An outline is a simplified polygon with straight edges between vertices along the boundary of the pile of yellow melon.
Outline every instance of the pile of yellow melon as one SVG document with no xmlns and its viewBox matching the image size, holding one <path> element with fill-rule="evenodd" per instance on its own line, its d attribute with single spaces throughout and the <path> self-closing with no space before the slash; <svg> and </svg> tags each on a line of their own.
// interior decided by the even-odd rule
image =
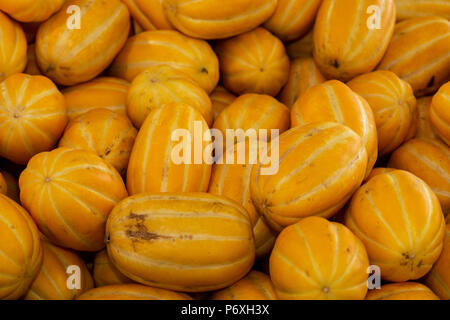
<svg viewBox="0 0 450 320">
<path fill-rule="evenodd" d="M 214 299 L 218 300 L 305 299 L 450 299 L 450 1 L 430 0 L 4 0 L 0 2 L 0 284 L 0 299 Z M 232 132 L 267 131 L 266 157 L 249 146 L 249 136 L 220 146 L 216 135 Z M 189 139 L 185 145 L 207 157 L 199 158 L 183 150 L 183 162 L 174 161 L 174 133 L 180 130 L 211 144 Z M 238 158 L 238 149 L 245 152 L 244 162 L 228 161 Z M 249 161 L 252 151 L 256 152 L 256 162 Z M 272 165 L 277 170 L 265 174 Z"/>
</svg>

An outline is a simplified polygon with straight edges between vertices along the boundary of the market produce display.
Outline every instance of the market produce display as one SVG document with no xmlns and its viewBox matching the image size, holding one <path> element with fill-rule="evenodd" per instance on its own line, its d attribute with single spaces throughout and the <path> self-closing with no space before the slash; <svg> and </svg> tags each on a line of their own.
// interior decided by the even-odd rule
<svg viewBox="0 0 450 320">
<path fill-rule="evenodd" d="M 305 300 L 450 300 L 450 0 L 1 0 L 0 5 L 0 300 L 187 300 Z"/>
</svg>

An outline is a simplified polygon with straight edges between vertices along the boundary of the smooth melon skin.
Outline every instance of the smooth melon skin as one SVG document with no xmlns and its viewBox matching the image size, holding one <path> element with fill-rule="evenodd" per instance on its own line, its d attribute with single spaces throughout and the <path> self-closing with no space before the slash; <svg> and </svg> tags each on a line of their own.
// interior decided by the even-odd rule
<svg viewBox="0 0 450 320">
<path fill-rule="evenodd" d="M 58 12 L 40 26 L 36 38 L 36 55 L 40 71 L 60 85 L 71 86 L 91 80 L 103 72 L 110 64 L 126 43 L 131 25 L 129 12 L 126 6 L 119 0 L 68 0 Z M 79 27 L 68 28 L 68 24 L 73 23 L 66 11 L 72 5 L 76 5 L 80 8 L 82 16 Z"/>
<path fill-rule="evenodd" d="M 447 218 L 446 233 L 444 243 L 444 247 L 440 256 L 429 273 L 428 274 L 425 279 L 425 284 L 431 288 L 441 299 L 446 300 L 450 300 L 450 220 Z M 446 216 L 449 218 L 450 214 Z"/>
<path fill-rule="evenodd" d="M 248 215 L 244 208 L 227 198 L 204 193 L 142 193 L 125 199 L 115 207 L 108 218 L 106 236 L 108 255 L 115 266 L 126 276 L 137 282 L 154 287 L 184 292 L 204 292 L 222 289 L 243 278 L 250 270 L 254 262 L 255 252 L 252 228 Z"/>
<path fill-rule="evenodd" d="M 234 101 L 237 97 L 230 92 L 228 90 L 221 86 L 217 86 L 211 94 L 210 97 L 212 103 L 212 107 L 214 115 L 214 119 L 216 119 L 221 112 L 232 103 L 234 102 Z"/>
<path fill-rule="evenodd" d="M 424 97 L 417 99 L 417 111 L 418 115 L 416 119 L 417 123 L 417 130 L 414 138 L 423 138 L 427 139 L 440 140 L 440 139 L 435 130 L 431 122 L 430 115 L 432 99 L 432 95 L 427 97 Z"/>
<path fill-rule="evenodd" d="M 399 283 L 393 283 L 384 285 L 379 289 L 370 290 L 366 296 L 366 300 L 440 300 L 429 288 L 422 284 L 414 282 L 401 282 Z"/>
<path fill-rule="evenodd" d="M 397 170 L 376 175 L 359 188 L 352 198 L 348 206 L 345 217 L 345 224 L 365 245 L 371 264 L 379 266 L 381 270 L 381 278 L 386 281 L 401 282 L 418 279 L 427 274 L 441 253 L 445 231 L 445 225 L 444 216 L 438 199 L 429 186 L 422 180 L 411 173 L 401 170 Z"/>
<path fill-rule="evenodd" d="M 261 272 L 257 271 L 251 271 L 247 276 L 229 287 L 214 293 L 211 297 L 212 300 L 277 300 L 276 292 L 269 276 Z"/>
<path fill-rule="evenodd" d="M 221 81 L 225 88 L 237 95 L 241 95 L 247 93 L 255 93 L 276 96 L 288 80 L 290 64 L 284 44 L 279 39 L 263 28 L 260 27 L 253 30 L 225 40 L 217 41 L 214 49 L 219 59 L 221 77 Z"/>
<path fill-rule="evenodd" d="M 78 297 L 77 300 L 193 300 L 187 294 L 179 293 L 167 290 L 135 284 L 125 284 L 123 285 L 112 285 L 95 288 L 88 291 Z"/>
<path fill-rule="evenodd" d="M 349 229 L 340 223 L 332 222 L 320 217 L 307 217 L 284 229 L 277 238 L 274 249 L 270 257 L 270 276 L 275 288 L 278 298 L 284 300 L 363 300 L 367 291 L 367 269 L 369 265 L 368 257 L 363 244 Z"/>
<path fill-rule="evenodd" d="M 256 164 L 252 171 L 252 178 L 250 186 L 252 200 L 260 214 L 264 215 L 267 224 L 276 231 L 280 231 L 287 226 L 293 224 L 306 217 L 313 216 L 330 217 L 339 211 L 345 204 L 364 179 L 368 161 L 367 152 L 362 142 L 361 137 L 348 127 L 334 122 L 318 122 L 295 127 L 280 135 L 278 144 L 279 160 L 268 160 L 268 164 Z M 278 168 L 277 172 L 270 175 L 272 168 Z M 276 148 L 275 144 L 270 148 Z"/>
<path fill-rule="evenodd" d="M 393 34 L 396 14 L 394 0 L 383 1 L 379 0 L 349 0 L 343 1 L 323 0 L 314 24 L 314 48 L 313 52 L 314 58 L 321 72 L 329 79 L 337 79 L 343 81 L 347 81 L 359 75 L 372 71 L 383 58 Z M 369 29 L 370 17 L 366 12 L 372 4 L 381 9 L 380 24 L 379 28 Z"/>
<path fill-rule="evenodd" d="M 0 256 L 0 299 L 11 300 L 20 298 L 26 292 L 39 271 L 42 263 L 43 251 L 40 241 L 37 227 L 27 211 L 5 195 L 0 195 L 0 232 L 2 239 L 0 242 L 0 251 L 3 253 Z"/>
<path fill-rule="evenodd" d="M 73 149 L 60 147 L 48 152 L 41 153 L 33 157 L 28 163 L 27 167 L 20 175 L 19 182 L 21 203 L 28 209 L 42 232 L 54 243 L 58 245 L 80 251 L 98 251 L 105 247 L 104 238 L 105 224 L 109 213 L 118 202 L 128 196 L 126 188 L 122 178 L 115 168 L 91 151 Z"/>
</svg>

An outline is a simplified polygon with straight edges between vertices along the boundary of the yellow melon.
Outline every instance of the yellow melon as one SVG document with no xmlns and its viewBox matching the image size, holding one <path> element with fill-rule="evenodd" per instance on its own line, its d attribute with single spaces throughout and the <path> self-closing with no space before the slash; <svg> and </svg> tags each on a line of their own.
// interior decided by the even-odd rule
<svg viewBox="0 0 450 320">
<path fill-rule="evenodd" d="M 114 208 L 108 220 L 106 234 L 108 255 L 116 267 L 128 277 L 143 284 L 172 290 L 188 292 L 202 292 L 221 289 L 235 283 L 249 272 L 254 262 L 254 241 L 250 222 L 246 210 L 227 198 L 204 193 L 144 193 L 127 198 Z"/>
</svg>

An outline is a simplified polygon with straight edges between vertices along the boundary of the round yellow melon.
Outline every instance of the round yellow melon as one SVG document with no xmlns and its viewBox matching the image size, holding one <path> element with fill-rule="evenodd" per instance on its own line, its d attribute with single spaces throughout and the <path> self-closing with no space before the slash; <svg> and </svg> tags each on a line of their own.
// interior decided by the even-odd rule
<svg viewBox="0 0 450 320">
<path fill-rule="evenodd" d="M 378 151 L 380 155 L 385 155 L 390 153 L 403 143 L 407 139 L 410 134 L 411 127 L 415 125 L 416 104 L 417 103 L 410 85 L 391 72 L 380 70 L 359 76 L 348 82 L 348 86 L 355 92 L 362 96 L 369 104 L 374 114 L 377 129 L 378 139 Z"/>
<path fill-rule="evenodd" d="M 96 287 L 100 287 L 104 286 L 125 284 L 129 283 L 133 283 L 133 281 L 124 275 L 114 266 L 109 258 L 106 250 L 102 250 L 96 254 L 94 261 L 93 270 L 93 275 Z"/>
<path fill-rule="evenodd" d="M 129 38 L 124 48 L 114 61 L 109 71 L 111 75 L 119 77 L 131 81 L 140 73 L 149 67 L 157 65 L 167 65 L 183 72 L 188 75 L 195 81 L 209 94 L 217 85 L 219 78 L 219 65 L 217 57 L 208 42 L 188 37 L 174 30 L 157 30 L 144 32 Z"/>
<path fill-rule="evenodd" d="M 314 59 L 326 78 L 347 81 L 354 77 L 371 71 L 378 65 L 386 51 L 393 34 L 396 15 L 394 0 L 348 0 L 344 1 L 328 0 L 323 0 L 317 16 L 314 28 Z M 374 11 L 370 10 L 375 8 L 379 9 L 379 19 Z"/>
<path fill-rule="evenodd" d="M 0 81 L 1 81 L 13 74 L 22 72 L 25 68 L 27 63 L 27 43 L 23 29 L 19 24 L 13 21 L 7 16 L 0 11 L 0 34 L 2 35 L 0 39 L 0 46 L 2 51 L 2 55 L 0 55 Z"/>
<path fill-rule="evenodd" d="M 447 224 L 443 250 L 439 258 L 433 266 L 433 267 L 426 277 L 425 282 L 441 299 L 446 300 L 450 300 L 450 224 Z M 449 217 L 450 215 L 446 216 Z"/>
<path fill-rule="evenodd" d="M 0 243 L 0 273 L 0 299 L 17 299 L 27 292 L 28 288 L 39 271 L 42 261 L 42 249 L 37 228 L 30 216 L 24 209 L 11 199 L 4 195 L 0 194 L 0 232 L 2 240 Z"/>
<path fill-rule="evenodd" d="M 354 195 L 349 205 L 344 222 L 363 242 L 367 250 L 371 265 L 380 266 L 382 279 L 397 282 L 419 279 L 427 273 L 438 258 L 442 249 L 445 226 L 444 217 L 437 197 L 428 185 L 420 179 L 408 172 L 400 170 L 396 170 L 391 172 L 377 175 L 364 184 Z"/>
<path fill-rule="evenodd" d="M 88 81 L 96 77 L 107 68 L 124 45 L 128 37 L 130 26 L 129 12 L 126 6 L 119 0 L 68 0 L 58 12 L 40 26 L 36 38 L 36 54 L 39 67 L 42 72 L 60 85 L 69 86 Z M 71 5 L 77 5 L 80 9 L 79 25 L 77 25 L 76 16 L 70 16 L 67 12 Z"/>
<path fill-rule="evenodd" d="M 293 105 L 291 111 L 291 121 L 292 127 L 305 125 L 311 123 L 325 121 L 330 121 L 340 123 L 347 126 L 360 135 L 367 152 L 368 158 L 368 162 L 366 170 L 366 176 L 370 173 L 377 159 L 378 152 L 377 143 L 377 134 L 376 125 L 373 113 L 369 105 L 364 98 L 355 93 L 343 83 L 337 80 L 332 80 L 314 86 L 306 90 Z"/>
<path fill-rule="evenodd" d="M 66 105 L 63 96 L 53 82 L 48 78 L 41 76 L 32 76 L 20 73 L 12 75 L 0 84 L 2 94 L 0 96 L 0 155 L 18 164 L 26 164 L 31 157 L 40 152 L 51 150 L 56 145 L 58 140 L 61 136 L 67 123 Z"/>
<path fill-rule="evenodd" d="M 113 166 L 119 173 L 124 174 L 126 170 L 133 145 L 137 134 L 137 130 L 133 126 L 127 117 L 119 114 L 107 109 L 102 108 L 92 110 L 73 119 L 69 123 L 59 143 L 59 147 L 66 147 L 91 151 L 95 153 L 100 157 Z"/>
<path fill-rule="evenodd" d="M 257 211 L 251 199 L 250 192 L 250 182 L 252 167 L 259 161 L 260 157 L 258 150 L 261 145 L 251 145 L 249 141 L 241 141 L 234 146 L 234 148 L 230 149 L 219 158 L 213 166 L 208 192 L 214 194 L 226 197 L 241 205 L 246 209 L 253 227 L 253 231 L 255 242 L 256 259 L 261 259 L 269 253 L 273 246 L 275 239 L 275 232 L 271 231 Z"/>
<path fill-rule="evenodd" d="M 135 284 L 124 284 L 120 285 L 114 285 L 104 286 L 89 290 L 77 298 L 77 300 L 193 300 L 187 294 L 179 293 L 172 291 L 161 289 Z"/>
<path fill-rule="evenodd" d="M 395 73 L 402 79 L 410 84 L 416 96 L 419 97 L 434 92 L 444 83 L 449 80 L 450 74 L 450 30 L 450 21 L 442 17 L 431 16 L 408 19 L 400 22 L 396 25 L 394 34 L 391 42 L 378 68 L 379 69 L 391 71 Z"/>
<path fill-rule="evenodd" d="M 437 93 L 433 96 L 430 112 L 430 119 L 433 127 L 438 136 L 450 147 L 450 81 L 441 87 Z"/>
<path fill-rule="evenodd" d="M 251 271 L 246 277 L 237 282 L 231 286 L 214 293 L 211 298 L 213 300 L 278 300 L 272 283 L 270 277 L 263 273 L 258 271 Z"/>
<path fill-rule="evenodd" d="M 203 292 L 221 289 L 231 285 L 246 275 L 254 264 L 254 243 L 252 229 L 247 213 L 244 208 L 227 198 L 204 193 L 146 193 L 129 197 L 116 206 L 108 218 L 106 236 L 108 255 L 116 267 L 129 278 L 144 284 L 165 289 L 188 292 Z"/>
<path fill-rule="evenodd" d="M 104 233 L 107 216 L 115 205 L 128 195 L 121 176 L 112 166 L 92 152 L 67 148 L 57 148 L 50 152 L 43 152 L 33 157 L 28 163 L 27 167 L 21 174 L 19 179 L 20 195 L 21 202 L 34 218 L 40 229 L 49 240 L 55 244 L 80 251 L 98 251 L 104 247 Z"/>
<path fill-rule="evenodd" d="M 270 275 L 279 299 L 289 300 L 363 300 L 367 291 L 367 270 L 369 262 L 363 243 L 348 229 L 342 224 L 328 221 L 320 217 L 308 217 L 284 229 L 277 238 L 274 249 L 270 257 Z"/>
<path fill-rule="evenodd" d="M 123 115 L 127 115 L 126 104 L 127 95 L 130 84 L 126 81 L 118 78 L 108 77 L 100 77 L 91 81 L 78 85 L 66 88 L 62 90 L 66 101 L 68 115 L 71 120 L 82 114 L 95 109 L 104 108 Z"/>
<path fill-rule="evenodd" d="M 152 110 L 163 106 L 169 103 L 184 103 L 193 107 L 199 111 L 205 119 L 208 125 L 212 125 L 213 116 L 211 100 L 206 92 L 188 75 L 177 69 L 164 65 L 158 65 L 147 69 L 135 77 L 131 84 L 128 94 L 127 101 L 127 112 L 136 127 L 140 128 L 148 115 Z"/>
<path fill-rule="evenodd" d="M 254 166 L 250 185 L 252 200 L 257 209 L 264 217 L 269 226 L 276 230 L 281 231 L 284 227 L 293 224 L 306 217 L 313 215 L 317 216 L 330 217 L 341 209 L 354 192 L 360 185 L 365 175 L 368 159 L 366 149 L 359 135 L 349 128 L 341 124 L 330 122 L 320 122 L 290 129 L 281 135 L 277 144 L 271 144 L 270 151 L 278 146 L 279 160 L 274 163 L 268 159 L 264 159 L 268 164 L 261 163 Z M 265 175 L 269 166 L 277 167 L 277 173 L 270 175 Z"/>
<path fill-rule="evenodd" d="M 272 16 L 264 23 L 264 27 L 270 31 L 283 41 L 287 41 L 297 39 L 305 34 L 313 25 L 318 10 L 321 4 L 322 0 L 278 0 L 276 9 Z"/>
<path fill-rule="evenodd" d="M 388 165 L 393 168 L 409 171 L 427 183 L 431 188 L 439 199 L 443 212 L 445 215 L 450 213 L 450 148 L 440 141 L 425 139 L 412 139 L 404 144 L 393 152 Z"/>
<path fill-rule="evenodd" d="M 297 58 L 292 61 L 291 62 L 289 77 L 288 81 L 282 90 L 279 96 L 279 100 L 283 103 L 290 108 L 305 91 L 310 88 L 318 84 L 325 82 L 326 80 L 316 65 L 311 56 L 306 58 Z"/>
<path fill-rule="evenodd" d="M 282 42 L 265 29 L 258 28 L 254 30 L 235 37 L 217 42 L 215 49 L 220 63 L 221 81 L 224 86 L 235 94 L 240 95 L 246 93 L 253 93 L 266 94 L 274 96 L 277 95 L 288 80 L 290 63 L 284 46 Z"/>
<path fill-rule="evenodd" d="M 93 288 L 94 286 L 93 278 L 89 272 L 85 263 L 76 253 L 70 250 L 57 247 L 46 241 L 41 241 L 43 252 L 43 261 L 39 272 L 24 297 L 25 300 L 72 300 L 84 292 Z M 69 276 L 75 277 L 80 276 L 79 281 L 70 282 Z M 74 285 L 74 288 L 68 287 L 68 284 Z M 79 290 L 75 287 L 79 285 Z"/>
<path fill-rule="evenodd" d="M 130 195 L 146 192 L 206 192 L 211 175 L 212 157 L 206 160 L 205 156 L 208 152 L 207 146 L 211 146 L 211 135 L 207 124 L 199 112 L 186 104 L 173 103 L 154 110 L 148 115 L 136 138 L 130 158 L 127 173 L 127 187 Z M 210 147 L 209 154 L 213 153 Z M 197 150 L 199 144 L 201 149 Z"/>
<path fill-rule="evenodd" d="M 429 288 L 422 284 L 414 282 L 402 282 L 398 283 L 394 283 L 382 285 L 380 289 L 376 289 L 369 291 L 366 297 L 366 300 L 440 300 Z"/>
<path fill-rule="evenodd" d="M 199 0 L 195 1 L 187 0 L 162 0 L 164 11 L 169 21 L 180 31 L 192 37 L 206 39 L 219 39 L 231 37 L 251 30 L 265 21 L 273 14 L 277 4 L 277 0 L 227 0 L 225 4 L 222 0 Z"/>
</svg>

